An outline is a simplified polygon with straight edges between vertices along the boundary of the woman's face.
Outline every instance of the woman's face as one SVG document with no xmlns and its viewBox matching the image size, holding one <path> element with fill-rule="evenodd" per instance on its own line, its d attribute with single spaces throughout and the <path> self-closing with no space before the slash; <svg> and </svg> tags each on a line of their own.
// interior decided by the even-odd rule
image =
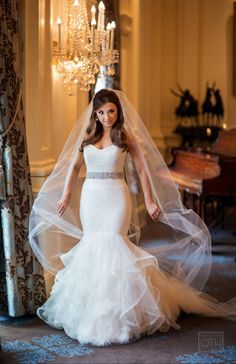
<svg viewBox="0 0 236 364">
<path fill-rule="evenodd" d="M 108 129 L 112 127 L 115 123 L 117 119 L 118 109 L 117 111 L 117 106 L 113 103 L 108 102 L 108 103 L 103 104 L 96 112 L 96 114 L 104 129 Z"/>
</svg>

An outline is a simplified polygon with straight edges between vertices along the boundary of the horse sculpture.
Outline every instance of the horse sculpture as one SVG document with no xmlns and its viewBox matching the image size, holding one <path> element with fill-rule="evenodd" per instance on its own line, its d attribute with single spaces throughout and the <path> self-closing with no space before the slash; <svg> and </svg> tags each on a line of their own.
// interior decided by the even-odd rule
<svg viewBox="0 0 236 364">
<path fill-rule="evenodd" d="M 181 125 L 184 126 L 192 126 L 192 120 L 194 120 L 194 124 L 196 127 L 199 123 L 198 118 L 199 114 L 198 107 L 198 101 L 194 98 L 189 89 L 187 89 L 183 90 L 178 83 L 177 85 L 180 93 L 177 92 L 171 89 L 172 94 L 180 98 L 180 101 L 178 106 L 175 110 L 175 112 L 177 119 L 181 118 Z"/>
<path fill-rule="evenodd" d="M 223 100 L 219 89 L 215 89 L 217 90 L 214 90 L 215 103 L 213 111 L 213 117 L 216 117 L 217 121 L 217 123 L 219 126 L 224 116 L 224 109 Z"/>
<path fill-rule="evenodd" d="M 215 89 L 215 84 L 214 82 L 211 88 L 207 82 L 206 86 L 206 90 L 205 99 L 202 105 L 202 116 L 203 124 L 208 125 L 213 125 L 220 126 L 220 123 L 223 118 L 224 114 L 224 109 L 223 102 L 220 91 L 219 89 Z M 216 123 L 215 121 L 216 118 Z"/>
</svg>

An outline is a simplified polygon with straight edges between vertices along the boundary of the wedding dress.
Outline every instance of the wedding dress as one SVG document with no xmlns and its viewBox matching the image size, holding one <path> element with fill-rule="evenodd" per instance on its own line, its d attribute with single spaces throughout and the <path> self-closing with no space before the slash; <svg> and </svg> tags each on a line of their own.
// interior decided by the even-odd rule
<svg viewBox="0 0 236 364">
<path fill-rule="evenodd" d="M 153 333 L 157 330 L 166 331 L 171 327 L 180 330 L 180 326 L 176 321 L 182 311 L 210 316 L 221 316 L 235 319 L 235 312 L 229 302 L 225 304 L 221 304 L 210 296 L 191 287 L 160 269 L 157 257 L 138 247 L 128 239 L 127 234 L 132 213 L 130 193 L 126 182 L 123 176 L 124 165 L 127 153 L 113 144 L 101 149 L 90 144 L 84 148 L 84 158 L 87 171 L 87 176 L 82 188 L 80 204 L 80 214 L 83 230 L 83 237 L 70 251 L 60 257 L 65 267 L 56 274 L 54 285 L 49 298 L 37 312 L 38 316 L 48 324 L 59 329 L 63 328 L 68 336 L 77 340 L 81 343 L 88 343 L 99 346 L 115 343 L 123 344 L 139 338 L 144 335 Z"/>
</svg>

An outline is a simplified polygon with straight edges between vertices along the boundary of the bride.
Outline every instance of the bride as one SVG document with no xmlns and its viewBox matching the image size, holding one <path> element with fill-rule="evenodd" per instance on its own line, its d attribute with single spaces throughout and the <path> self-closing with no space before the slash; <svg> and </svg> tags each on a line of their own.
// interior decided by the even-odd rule
<svg viewBox="0 0 236 364">
<path fill-rule="evenodd" d="M 222 304 L 202 290 L 211 272 L 211 243 L 209 233 L 203 221 L 191 210 L 187 210 L 182 204 L 180 196 L 168 169 L 141 120 L 123 92 L 104 89 L 97 93 L 72 132 L 53 172 L 40 191 L 33 207 L 30 220 L 30 241 L 37 256 L 46 269 L 57 275 L 49 298 L 37 312 L 39 317 L 53 327 L 65 330 L 66 334 L 80 342 L 101 346 L 113 343 L 126 343 L 157 331 L 168 331 L 170 327 L 180 329 L 177 319 L 182 311 L 202 315 L 226 318 L 236 320 L 236 298 Z M 152 249 L 141 249 L 130 240 L 138 242 L 139 234 L 135 205 L 137 188 L 134 182 L 134 174 L 133 163 L 138 174 L 142 187 L 146 209 L 153 220 L 164 229 L 168 243 Z M 83 179 L 83 168 L 86 168 L 86 175 L 80 192 L 79 180 Z"/>
</svg>

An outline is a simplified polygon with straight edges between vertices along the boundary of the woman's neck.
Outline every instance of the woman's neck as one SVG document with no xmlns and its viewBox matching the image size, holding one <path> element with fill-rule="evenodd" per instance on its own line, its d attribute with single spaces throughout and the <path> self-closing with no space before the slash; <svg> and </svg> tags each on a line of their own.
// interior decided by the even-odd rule
<svg viewBox="0 0 236 364">
<path fill-rule="evenodd" d="M 110 127 L 108 128 L 104 128 L 103 131 L 103 137 L 107 137 L 110 136 L 111 132 L 111 128 Z"/>
</svg>

